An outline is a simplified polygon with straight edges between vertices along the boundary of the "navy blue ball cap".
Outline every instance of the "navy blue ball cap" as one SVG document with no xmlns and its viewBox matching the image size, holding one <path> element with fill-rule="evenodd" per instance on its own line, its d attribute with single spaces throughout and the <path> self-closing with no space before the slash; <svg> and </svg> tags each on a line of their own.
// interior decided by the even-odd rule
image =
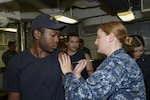
<svg viewBox="0 0 150 100">
<path fill-rule="evenodd" d="M 10 45 L 15 46 L 16 46 L 16 41 L 15 40 L 11 40 L 8 42 L 8 46 L 12 46 Z"/>
<path fill-rule="evenodd" d="M 44 14 L 40 15 L 36 17 L 35 16 L 35 20 L 34 18 L 31 25 L 31 29 L 32 31 L 39 28 L 47 28 L 57 30 L 64 28 L 64 27 L 68 25 L 61 23 L 60 23 L 57 21 L 56 20 L 53 16 L 51 16 L 48 14 Z"/>
</svg>

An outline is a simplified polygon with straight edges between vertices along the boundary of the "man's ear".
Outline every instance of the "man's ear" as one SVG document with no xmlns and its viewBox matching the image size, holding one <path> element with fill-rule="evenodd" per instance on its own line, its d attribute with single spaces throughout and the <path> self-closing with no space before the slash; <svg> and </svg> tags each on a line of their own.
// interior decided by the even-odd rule
<svg viewBox="0 0 150 100">
<path fill-rule="evenodd" d="M 41 35 L 41 32 L 37 30 L 34 30 L 33 35 L 35 38 L 35 39 L 39 39 Z"/>
<path fill-rule="evenodd" d="M 113 33 L 110 33 L 109 36 L 109 41 L 112 42 L 114 40 L 115 36 Z"/>
</svg>

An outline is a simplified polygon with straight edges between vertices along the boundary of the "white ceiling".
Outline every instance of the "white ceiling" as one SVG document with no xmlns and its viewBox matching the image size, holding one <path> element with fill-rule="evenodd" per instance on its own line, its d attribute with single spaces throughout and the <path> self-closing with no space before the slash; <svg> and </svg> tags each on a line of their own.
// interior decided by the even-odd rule
<svg viewBox="0 0 150 100">
<path fill-rule="evenodd" d="M 14 13 L 16 14 L 16 11 L 20 13 L 20 20 L 26 21 L 33 18 L 38 15 L 42 13 L 54 14 L 55 13 L 60 13 L 60 12 L 77 18 L 81 21 L 88 18 L 105 16 L 108 15 L 111 17 L 117 16 L 113 13 L 116 12 L 113 10 L 112 12 L 111 6 L 115 6 L 118 12 L 119 7 L 127 6 L 124 4 L 126 3 L 121 3 L 119 4 L 118 0 L 115 0 L 111 1 L 111 2 L 108 0 L 13 0 L 12 2 L 0 3 L 0 13 L 2 16 L 1 12 L 3 12 L 11 14 L 12 16 L 6 16 L 13 19 L 17 19 L 18 21 L 18 17 L 11 17 L 15 14 Z M 149 11 L 145 12 L 141 12 L 141 4 L 140 0 L 130 0 L 129 5 L 132 5 L 133 7 L 132 9 L 140 11 L 143 17 L 132 22 L 139 21 L 150 20 L 150 13 Z M 125 2 L 129 0 L 119 0 L 119 1 Z M 150 0 L 144 0 L 144 2 L 149 2 Z M 149 6 L 149 3 L 145 3 L 148 4 L 144 6 Z M 3 0 L 1 1 L 5 1 L 7 0 Z M 113 5 L 110 5 L 111 3 Z M 108 2 L 108 6 L 107 4 Z M 110 9 L 109 7 L 110 6 Z"/>
</svg>

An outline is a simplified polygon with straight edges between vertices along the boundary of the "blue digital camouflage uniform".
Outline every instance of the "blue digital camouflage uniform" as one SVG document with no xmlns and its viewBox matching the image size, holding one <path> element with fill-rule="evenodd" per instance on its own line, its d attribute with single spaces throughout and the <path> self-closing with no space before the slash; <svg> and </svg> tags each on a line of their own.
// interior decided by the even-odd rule
<svg viewBox="0 0 150 100">
<path fill-rule="evenodd" d="M 66 97 L 66 100 L 146 100 L 145 85 L 144 86 L 143 76 L 141 71 L 139 67 L 135 61 L 128 55 L 126 53 L 124 49 L 120 49 L 116 51 L 115 51 L 112 55 L 105 59 L 103 62 L 91 76 L 85 81 L 82 77 L 78 79 L 75 78 L 73 73 L 67 73 L 64 78 L 64 85 Z"/>
</svg>

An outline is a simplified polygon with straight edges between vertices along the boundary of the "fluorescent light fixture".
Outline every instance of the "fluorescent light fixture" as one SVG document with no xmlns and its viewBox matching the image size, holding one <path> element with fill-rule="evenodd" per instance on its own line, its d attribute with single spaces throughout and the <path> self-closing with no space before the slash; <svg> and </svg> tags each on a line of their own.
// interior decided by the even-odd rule
<svg viewBox="0 0 150 100">
<path fill-rule="evenodd" d="M 0 3 L 4 3 L 9 2 L 14 0 L 0 0 Z"/>
<path fill-rule="evenodd" d="M 0 30 L 5 31 L 13 32 L 17 32 L 17 29 L 11 28 L 0 28 Z"/>
<path fill-rule="evenodd" d="M 74 24 L 78 22 L 77 20 L 70 17 L 68 17 L 60 14 L 58 15 L 54 15 L 54 18 L 56 18 L 56 20 L 62 22 L 70 24 Z"/>
<path fill-rule="evenodd" d="M 131 21 L 135 19 L 135 17 L 132 11 L 128 10 L 130 11 L 121 12 L 117 13 L 118 17 L 123 21 L 126 22 Z"/>
</svg>

